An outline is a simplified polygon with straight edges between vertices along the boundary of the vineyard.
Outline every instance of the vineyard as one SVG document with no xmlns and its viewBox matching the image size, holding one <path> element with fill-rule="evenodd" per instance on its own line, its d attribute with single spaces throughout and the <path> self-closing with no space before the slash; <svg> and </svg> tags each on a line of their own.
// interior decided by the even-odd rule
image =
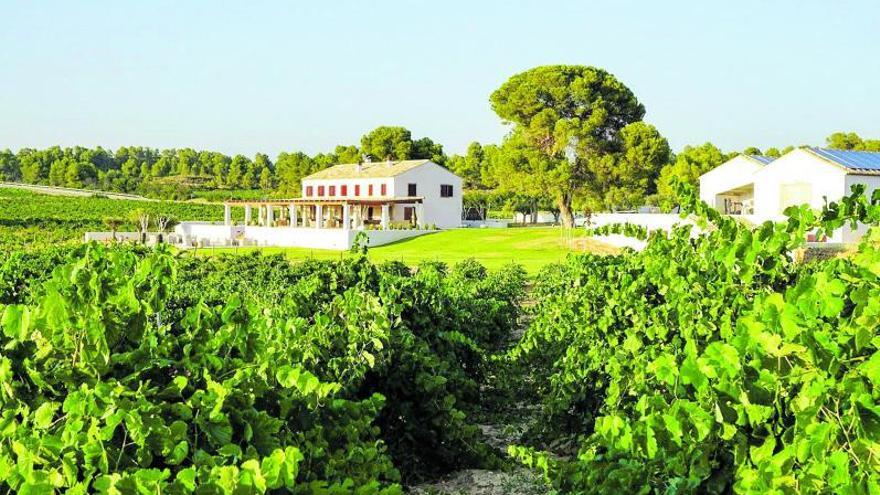
<svg viewBox="0 0 880 495">
<path fill-rule="evenodd" d="M 528 468 L 557 493 L 695 494 L 699 493 L 880 494 L 880 338 L 880 233 L 869 234 L 858 250 L 843 257 L 803 263 L 795 255 L 809 232 L 834 230 L 848 222 L 880 223 L 880 199 L 856 194 L 819 212 L 791 207 L 788 222 L 751 228 L 721 215 L 691 197 L 684 205 L 706 229 L 696 238 L 686 226 L 664 235 L 618 225 L 603 229 L 648 239 L 647 249 L 610 256 L 577 255 L 543 269 L 533 281 L 515 264 L 490 272 L 477 263 L 373 263 L 359 247 L 339 260 L 291 262 L 280 256 L 181 257 L 165 249 L 90 245 L 10 252 L 0 267 L 0 488 L 19 493 L 238 493 L 392 494 L 465 468 L 508 472 Z M 495 449 L 477 423 L 491 417 L 522 424 L 503 452 Z"/>
<path fill-rule="evenodd" d="M 77 197 L 45 195 L 18 189 L 0 188 L 0 252 L 26 248 L 30 249 L 63 243 L 73 244 L 80 242 L 85 231 L 109 231 L 104 222 L 108 217 L 118 217 L 124 222 L 128 222 L 128 214 L 135 210 L 142 210 L 154 215 L 158 214 L 169 215 L 178 219 L 195 220 L 217 220 L 223 218 L 223 207 L 216 205 L 162 201 L 147 201 L 112 199 L 101 197 Z M 123 228 L 135 230 L 134 225 L 123 224 Z"/>
</svg>

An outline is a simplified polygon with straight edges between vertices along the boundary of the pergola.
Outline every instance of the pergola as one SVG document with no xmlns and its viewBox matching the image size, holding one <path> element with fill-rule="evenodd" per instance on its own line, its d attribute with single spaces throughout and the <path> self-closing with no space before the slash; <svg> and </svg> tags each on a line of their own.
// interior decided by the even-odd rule
<svg viewBox="0 0 880 495">
<path fill-rule="evenodd" d="M 345 198 L 303 198 L 260 200 L 231 200 L 224 202 L 224 225 L 233 225 L 231 211 L 232 207 L 244 207 L 244 225 L 253 224 L 253 209 L 257 209 L 257 225 L 268 227 L 276 227 L 280 226 L 297 227 L 355 229 L 362 229 L 368 224 L 377 224 L 383 229 L 388 229 L 392 220 L 392 206 L 398 204 L 412 206 L 414 215 L 413 222 L 423 227 L 423 197 Z M 369 208 L 381 208 L 381 215 L 378 221 L 369 218 Z M 275 214 L 276 208 L 280 210 L 277 220 Z"/>
</svg>

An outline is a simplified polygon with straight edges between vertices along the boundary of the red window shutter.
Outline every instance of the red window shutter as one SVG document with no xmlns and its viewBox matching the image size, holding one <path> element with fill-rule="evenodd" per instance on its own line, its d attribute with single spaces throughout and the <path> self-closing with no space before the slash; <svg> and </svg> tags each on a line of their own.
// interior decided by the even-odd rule
<svg viewBox="0 0 880 495">
<path fill-rule="evenodd" d="M 318 186 L 317 190 L 318 192 L 318 196 L 324 196 L 324 186 Z"/>
<path fill-rule="evenodd" d="M 348 195 L 347 189 L 347 185 L 341 185 L 340 188 L 340 196 L 342 196 L 344 197 Z"/>
<path fill-rule="evenodd" d="M 311 186 L 307 186 L 306 189 L 305 194 L 307 197 L 311 197 L 313 194 L 313 187 Z"/>
<path fill-rule="evenodd" d="M 370 184 L 368 186 L 368 196 L 373 196 L 373 186 L 374 185 Z"/>
<path fill-rule="evenodd" d="M 329 196 L 335 196 L 336 188 L 334 185 L 330 185 L 332 186 L 329 186 Z"/>
<path fill-rule="evenodd" d="M 387 192 L 387 189 L 386 184 L 381 184 L 380 188 L 382 197 L 383 196 L 386 196 Z"/>
<path fill-rule="evenodd" d="M 356 184 L 355 186 L 354 184 L 354 196 L 360 196 L 360 185 Z"/>
</svg>

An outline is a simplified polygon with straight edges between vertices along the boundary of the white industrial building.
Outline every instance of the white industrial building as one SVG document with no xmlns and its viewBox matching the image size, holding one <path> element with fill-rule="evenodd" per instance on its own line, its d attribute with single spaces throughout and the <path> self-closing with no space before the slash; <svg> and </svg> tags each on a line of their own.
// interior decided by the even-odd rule
<svg viewBox="0 0 880 495">
<path fill-rule="evenodd" d="M 784 219 L 784 209 L 790 206 L 806 204 L 815 209 L 820 209 L 825 203 L 839 200 L 851 192 L 852 185 L 863 184 L 868 195 L 880 186 L 880 153 L 829 149 L 813 147 L 805 147 L 794 150 L 775 160 L 741 154 L 700 177 L 700 198 L 723 213 L 746 216 L 754 222 Z M 856 229 L 843 228 L 833 234 L 827 241 L 832 242 L 856 242 L 866 232 L 863 226 Z"/>
<path fill-rule="evenodd" d="M 381 245 L 443 229 L 461 226 L 462 196 L 461 179 L 447 169 L 428 160 L 408 160 L 370 163 L 344 164 L 332 166 L 302 179 L 302 193 L 300 198 L 255 201 L 247 200 L 225 202 L 225 220 L 220 224 L 208 222 L 183 222 L 176 227 L 174 239 L 184 246 L 209 245 L 247 245 L 297 247 L 321 249 L 348 249 L 360 231 L 366 235 L 370 246 Z M 233 221 L 232 208 L 244 208 L 244 221 L 238 225 Z"/>
</svg>

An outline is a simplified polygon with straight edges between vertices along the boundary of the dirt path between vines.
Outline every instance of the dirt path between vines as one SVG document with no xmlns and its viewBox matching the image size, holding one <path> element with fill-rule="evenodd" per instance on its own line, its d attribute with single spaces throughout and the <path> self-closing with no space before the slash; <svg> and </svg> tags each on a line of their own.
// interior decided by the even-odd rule
<svg viewBox="0 0 880 495">
<path fill-rule="evenodd" d="M 456 471 L 438 480 L 409 487 L 406 492 L 416 495 L 543 495 L 551 492 L 536 473 L 523 467 L 515 467 L 509 470 L 497 470 L 469 469 Z M 489 414 L 484 423 L 478 424 L 486 439 L 486 443 L 500 452 L 505 458 L 508 445 L 518 443 L 520 437 L 534 417 L 537 405 L 520 403 L 513 405 L 499 414 Z M 519 340 L 530 323 L 531 315 L 525 310 L 509 338 L 509 345 Z M 524 309 L 532 306 L 534 302 L 527 299 L 520 304 Z"/>
</svg>

